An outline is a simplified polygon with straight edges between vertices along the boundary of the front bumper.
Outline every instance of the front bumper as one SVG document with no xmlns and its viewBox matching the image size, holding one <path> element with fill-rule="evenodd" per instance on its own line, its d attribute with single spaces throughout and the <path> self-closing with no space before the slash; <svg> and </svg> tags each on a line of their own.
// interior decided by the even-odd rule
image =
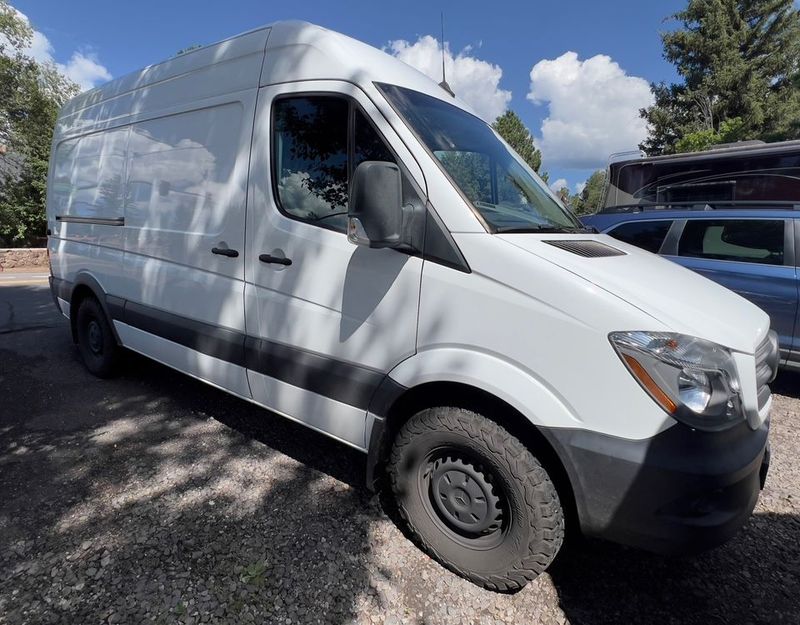
<svg viewBox="0 0 800 625">
<path fill-rule="evenodd" d="M 754 431 L 745 422 L 724 432 L 700 432 L 678 423 L 650 439 L 634 441 L 612 437 L 583 430 L 548 430 L 547 435 L 564 463 L 572 485 L 581 528 L 587 534 L 662 553 L 690 553 L 713 547 L 730 539 L 742 526 L 752 513 L 765 478 L 769 458 L 767 447 L 769 420 Z"/>
</svg>

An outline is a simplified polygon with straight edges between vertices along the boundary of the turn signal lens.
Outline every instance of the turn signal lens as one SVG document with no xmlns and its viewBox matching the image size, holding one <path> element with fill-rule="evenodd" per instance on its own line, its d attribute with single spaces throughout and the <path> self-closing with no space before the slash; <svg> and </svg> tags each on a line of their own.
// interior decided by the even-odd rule
<svg viewBox="0 0 800 625">
<path fill-rule="evenodd" d="M 660 406 L 670 414 L 674 414 L 677 410 L 677 406 L 672 400 L 656 383 L 637 359 L 628 354 L 622 354 L 623 359 L 634 376 Z"/>
</svg>

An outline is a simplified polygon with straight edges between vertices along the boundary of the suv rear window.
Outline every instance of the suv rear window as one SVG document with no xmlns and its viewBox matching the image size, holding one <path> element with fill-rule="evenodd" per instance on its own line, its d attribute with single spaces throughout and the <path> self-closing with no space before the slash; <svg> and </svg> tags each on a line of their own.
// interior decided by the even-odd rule
<svg viewBox="0 0 800 625">
<path fill-rule="evenodd" d="M 690 220 L 686 224 L 679 243 L 679 255 L 684 256 L 763 264 L 782 265 L 784 261 L 784 220 L 732 219 L 730 220 Z"/>
<path fill-rule="evenodd" d="M 641 221 L 625 223 L 608 232 L 614 238 L 654 253 L 658 253 L 673 221 L 665 220 L 663 221 Z"/>
</svg>

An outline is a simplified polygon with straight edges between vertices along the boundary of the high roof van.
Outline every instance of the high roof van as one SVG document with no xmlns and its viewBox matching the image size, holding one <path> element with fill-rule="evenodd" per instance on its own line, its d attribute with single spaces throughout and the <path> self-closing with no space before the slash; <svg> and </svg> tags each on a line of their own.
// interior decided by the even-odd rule
<svg viewBox="0 0 800 625">
<path fill-rule="evenodd" d="M 326 434 L 367 454 L 368 485 L 386 484 L 418 545 L 448 568 L 491 590 L 515 590 L 547 568 L 562 544 L 569 517 L 584 533 L 663 552 L 701 549 L 729 539 L 751 515 L 767 470 L 770 383 L 777 366 L 777 346 L 766 313 L 725 288 L 634 246 L 587 231 L 508 145 L 466 105 L 421 73 L 374 48 L 312 24 L 277 23 L 173 58 L 79 95 L 65 105 L 57 120 L 49 174 L 47 212 L 52 291 L 89 372 L 109 377 L 126 349 L 139 353 Z"/>
</svg>

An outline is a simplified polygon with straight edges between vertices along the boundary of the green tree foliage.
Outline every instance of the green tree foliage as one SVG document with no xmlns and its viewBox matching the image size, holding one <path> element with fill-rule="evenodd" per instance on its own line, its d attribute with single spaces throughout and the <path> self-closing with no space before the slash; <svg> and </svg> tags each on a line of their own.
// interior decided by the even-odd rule
<svg viewBox="0 0 800 625">
<path fill-rule="evenodd" d="M 571 197 L 570 202 L 571 207 L 576 214 L 581 215 L 591 214 L 597 211 L 600 206 L 605 183 L 605 172 L 602 170 L 597 170 L 590 176 L 581 192 Z"/>
<path fill-rule="evenodd" d="M 52 134 L 58 110 L 65 100 L 77 93 L 78 87 L 66 79 L 51 65 L 42 65 L 25 56 L 23 52 L 31 43 L 33 33 L 30 27 L 5 0 L 0 0 L 0 50 L 0 159 L 4 159 L 0 171 L 0 245 L 26 246 L 44 235 L 46 181 Z"/>
<path fill-rule="evenodd" d="M 497 118 L 492 126 L 500 135 L 532 169 L 546 181 L 548 177 L 546 172 L 540 171 L 542 162 L 541 152 L 535 146 L 532 135 L 517 114 L 511 110 L 507 111 Z"/>
<path fill-rule="evenodd" d="M 660 154 L 706 147 L 729 140 L 760 139 L 771 141 L 800 138 L 800 13 L 794 0 L 689 0 L 686 9 L 671 17 L 682 23 L 680 29 L 662 34 L 665 59 L 674 64 L 683 82 L 676 84 L 652 84 L 655 104 L 640 113 L 649 122 L 649 136 L 640 147 L 649 154 Z"/>
<path fill-rule="evenodd" d="M 718 144 L 735 142 L 740 140 L 744 137 L 743 122 L 741 118 L 737 117 L 732 119 L 723 121 L 719 124 L 719 130 L 709 129 L 692 132 L 686 134 L 675 143 L 675 152 L 680 153 L 701 151 L 709 149 Z"/>
</svg>

